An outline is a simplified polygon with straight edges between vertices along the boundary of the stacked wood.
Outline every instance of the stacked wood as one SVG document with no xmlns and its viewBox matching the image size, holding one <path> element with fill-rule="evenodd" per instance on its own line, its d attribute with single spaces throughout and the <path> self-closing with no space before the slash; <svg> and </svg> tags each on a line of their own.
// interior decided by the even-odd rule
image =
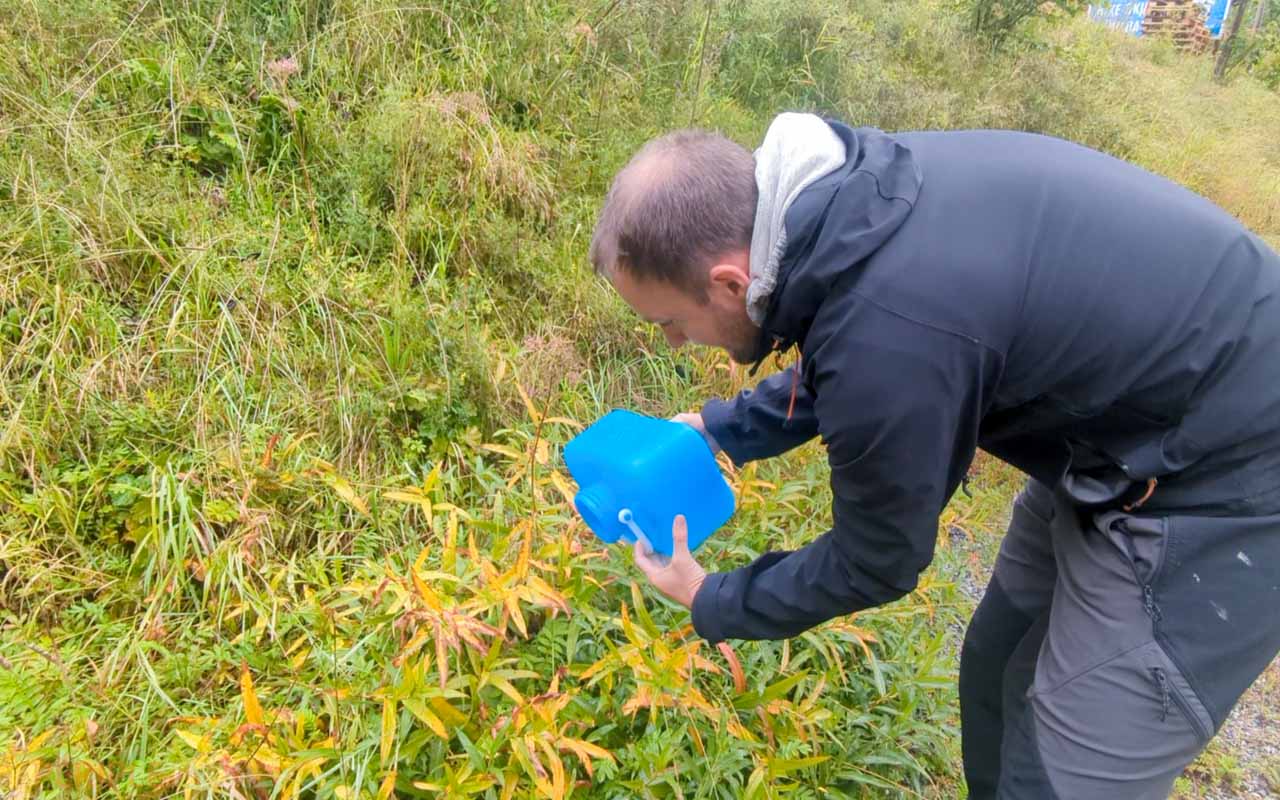
<svg viewBox="0 0 1280 800">
<path fill-rule="evenodd" d="M 1172 39 L 1176 47 L 1199 54 L 1211 46 L 1211 36 L 1205 25 L 1206 17 L 1204 8 L 1192 0 L 1151 0 L 1148 4 L 1142 28 L 1144 36 L 1166 36 Z"/>
</svg>

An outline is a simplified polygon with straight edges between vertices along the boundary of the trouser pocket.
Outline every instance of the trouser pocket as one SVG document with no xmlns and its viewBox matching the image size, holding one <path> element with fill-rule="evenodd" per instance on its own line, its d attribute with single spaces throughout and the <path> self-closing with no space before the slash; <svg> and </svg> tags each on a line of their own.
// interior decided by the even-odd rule
<svg viewBox="0 0 1280 800">
<path fill-rule="evenodd" d="M 1192 689 L 1185 676 L 1159 644 L 1154 642 L 1142 651 L 1143 662 L 1156 691 L 1161 723 L 1167 723 L 1171 714 L 1178 714 L 1195 734 L 1200 745 L 1207 744 L 1214 732 L 1213 722 L 1206 708 Z"/>
<path fill-rule="evenodd" d="M 1038 680 L 1029 693 L 1033 746 L 1055 796 L 1075 800 L 1094 798 L 1165 798 L 1179 774 L 1197 756 L 1212 735 L 1208 714 L 1189 688 L 1183 675 L 1154 640 L 1148 640 L 1087 668 L 1056 685 L 1044 686 Z M 1052 629 L 1044 647 L 1052 648 Z"/>
</svg>

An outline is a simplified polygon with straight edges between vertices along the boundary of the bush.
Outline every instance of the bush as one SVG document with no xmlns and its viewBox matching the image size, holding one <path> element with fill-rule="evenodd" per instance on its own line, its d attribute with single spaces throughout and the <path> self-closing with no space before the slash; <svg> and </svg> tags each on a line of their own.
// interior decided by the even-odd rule
<svg viewBox="0 0 1280 800">
<path fill-rule="evenodd" d="M 1273 90 L 1280 91 L 1280 21 L 1273 21 L 1257 33 L 1252 35 L 1246 40 L 1241 59 L 1247 71 L 1264 85 Z"/>
<path fill-rule="evenodd" d="M 971 27 L 974 32 L 989 41 L 993 47 L 999 48 L 1024 24 L 1034 18 L 1050 18 L 1076 15 L 1088 7 L 1086 0 L 968 0 L 968 13 Z"/>
</svg>

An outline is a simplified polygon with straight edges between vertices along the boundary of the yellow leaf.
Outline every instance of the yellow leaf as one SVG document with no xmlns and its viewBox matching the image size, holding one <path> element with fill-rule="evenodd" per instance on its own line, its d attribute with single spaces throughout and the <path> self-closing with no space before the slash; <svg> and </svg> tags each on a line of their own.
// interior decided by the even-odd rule
<svg viewBox="0 0 1280 800">
<path fill-rule="evenodd" d="M 566 775 L 563 763 L 559 755 L 545 738 L 537 738 L 536 742 L 546 756 L 552 770 L 552 787 L 554 800 L 560 800 L 564 797 L 566 790 Z"/>
<path fill-rule="evenodd" d="M 90 768 L 83 761 L 77 761 L 72 766 L 73 782 L 78 794 L 83 797 L 95 797 L 97 794 L 97 786 L 93 781 L 94 775 Z"/>
<path fill-rule="evenodd" d="M 254 689 L 254 685 L 246 663 L 242 662 L 241 676 L 240 680 L 242 697 L 245 709 L 246 718 L 248 722 L 259 725 L 265 725 L 263 712 Z"/>
<path fill-rule="evenodd" d="M 570 747 L 576 753 L 585 753 L 588 757 L 606 759 L 610 761 L 614 761 L 612 754 L 597 745 L 593 743 L 582 740 L 564 738 L 560 740 L 560 744 Z"/>
<path fill-rule="evenodd" d="M 512 594 L 506 597 L 504 604 L 511 618 L 522 637 L 528 638 L 528 634 L 527 627 L 519 606 L 519 602 L 516 595 Z"/>
<path fill-rule="evenodd" d="M 525 406 L 531 420 L 534 424 L 538 423 L 543 415 L 538 411 L 523 387 L 516 380 L 515 385 Z"/>
<path fill-rule="evenodd" d="M 697 726 L 691 719 L 688 725 L 688 728 L 694 741 L 698 754 L 704 757 L 706 756 L 706 750 L 705 745 L 699 732 Z"/>
<path fill-rule="evenodd" d="M 387 699 L 383 701 L 381 725 L 380 752 L 380 763 L 386 765 L 390 757 L 396 735 L 397 719 L 395 700 Z M 394 770 L 390 775 L 394 779 Z"/>
<path fill-rule="evenodd" d="M 200 736 L 192 732 L 180 729 L 175 729 L 175 734 L 183 741 L 199 753 L 207 753 L 209 748 L 208 736 Z"/>
<path fill-rule="evenodd" d="M 523 535 L 520 552 L 517 557 L 517 562 L 511 573 L 522 578 L 528 574 L 531 557 L 533 532 L 532 525 L 528 519 L 521 519 L 511 530 L 510 535 L 511 539 Z"/>
<path fill-rule="evenodd" d="M 415 587 L 426 605 L 432 610 L 438 612 L 442 610 L 442 604 L 438 594 L 431 590 L 418 574 L 414 571 L 412 578 Z"/>
<path fill-rule="evenodd" d="M 30 795 L 30 791 L 39 782 L 44 763 L 39 759 L 33 759 L 28 762 L 18 779 L 16 789 L 13 795 L 14 800 L 26 800 Z"/>
<path fill-rule="evenodd" d="M 469 795 L 478 794 L 487 790 L 494 785 L 496 781 L 492 776 L 484 775 L 470 778 L 459 786 L 460 790 Z"/>
<path fill-rule="evenodd" d="M 498 454 L 506 456 L 511 459 L 517 461 L 523 460 L 523 454 L 509 447 L 495 444 L 482 444 L 481 448 Z"/>
<path fill-rule="evenodd" d="M 450 573 L 454 572 L 456 564 L 458 521 L 458 513 L 454 510 L 450 510 L 445 545 L 441 566 L 445 571 Z"/>
<path fill-rule="evenodd" d="M 449 739 L 448 732 L 439 718 L 422 701 L 415 698 L 409 698 L 404 701 L 405 707 L 416 717 L 426 724 L 430 730 L 443 739 Z"/>
<path fill-rule="evenodd" d="M 466 723 L 467 717 L 460 711 L 442 697 L 432 697 L 428 702 L 442 720 L 447 724 L 455 727 L 460 726 Z"/>
<path fill-rule="evenodd" d="M 613 656 L 607 655 L 589 667 L 578 676 L 580 681 L 589 681 L 600 673 L 608 674 L 619 668 Z"/>
<path fill-rule="evenodd" d="M 440 581 L 457 584 L 463 581 L 455 575 L 445 572 L 433 570 L 417 570 L 420 577 L 434 581 Z"/>
<path fill-rule="evenodd" d="M 437 484 L 439 479 L 442 462 L 437 463 L 424 480 L 421 491 L 425 494 L 430 494 Z"/>
<path fill-rule="evenodd" d="M 513 685 L 504 678 L 492 675 L 488 675 L 485 682 L 500 690 L 518 704 L 525 704 L 525 699 Z"/>
<path fill-rule="evenodd" d="M 429 547 L 423 547 L 415 559 L 412 567 L 413 573 L 419 573 L 429 554 Z"/>
<path fill-rule="evenodd" d="M 463 519 L 470 521 L 473 519 L 472 515 L 462 508 L 460 508 L 452 503 L 446 502 L 438 502 L 433 505 L 434 511 L 442 512 L 457 513 Z"/>
<path fill-rule="evenodd" d="M 291 655 L 304 645 L 308 640 L 308 635 L 304 633 L 299 635 L 295 640 L 293 644 L 289 645 L 284 654 L 287 656 Z"/>
<path fill-rule="evenodd" d="M 550 474 L 550 479 L 553 486 L 561 495 L 568 506 L 573 507 L 574 503 L 575 493 L 567 480 L 559 472 L 553 471 Z"/>
<path fill-rule="evenodd" d="M 425 628 L 421 628 L 414 634 L 410 640 L 396 657 L 396 662 L 401 662 L 413 655 L 418 651 L 430 636 L 430 631 Z"/>
<path fill-rule="evenodd" d="M 417 487 L 410 487 L 405 489 L 391 490 L 383 493 L 384 498 L 392 501 L 415 505 L 421 505 L 429 500 Z"/>
<path fill-rule="evenodd" d="M 649 642 L 638 637 L 637 633 L 630 619 L 625 601 L 621 606 L 621 623 L 625 636 L 630 642 L 638 647 L 643 648 L 648 646 Z"/>
<path fill-rule="evenodd" d="M 98 761 L 90 759 L 86 759 L 84 762 L 88 768 L 104 781 L 109 781 L 109 774 L 104 766 Z"/>
<path fill-rule="evenodd" d="M 584 426 L 575 420 L 563 417 L 549 417 L 544 421 L 547 423 L 561 424 L 569 426 L 573 428 L 581 430 Z"/>
<path fill-rule="evenodd" d="M 278 454 L 282 458 L 294 452 L 302 443 L 310 438 L 320 435 L 316 432 L 312 431 L 290 441 L 288 445 Z"/>
<path fill-rule="evenodd" d="M 377 800 L 388 800 L 393 797 L 395 781 L 397 775 L 397 771 L 393 769 L 387 774 L 382 782 L 377 795 Z"/>
<path fill-rule="evenodd" d="M 315 778 L 320 774 L 320 768 L 326 760 L 324 757 L 315 757 L 294 765 L 295 772 L 293 780 L 288 788 L 282 795 L 282 800 L 296 800 L 301 790 L 303 783 L 308 777 Z M 320 747 L 325 746 L 321 743 Z"/>
<path fill-rule="evenodd" d="M 347 480 L 335 474 L 330 474 L 328 477 L 330 486 L 341 499 L 361 514 L 367 516 L 369 512 L 367 505 Z"/>
<path fill-rule="evenodd" d="M 568 749 L 575 753 L 583 765 L 589 777 L 594 777 L 592 758 L 602 758 L 611 761 L 615 760 L 612 755 L 598 746 L 585 741 L 564 737 L 558 740 L 558 746 L 563 749 Z"/>
</svg>

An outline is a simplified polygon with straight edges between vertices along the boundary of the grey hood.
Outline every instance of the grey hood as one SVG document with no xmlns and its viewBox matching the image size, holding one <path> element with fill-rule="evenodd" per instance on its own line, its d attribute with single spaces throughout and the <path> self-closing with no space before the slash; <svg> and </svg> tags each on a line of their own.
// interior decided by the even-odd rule
<svg viewBox="0 0 1280 800">
<path fill-rule="evenodd" d="M 824 120 L 814 114 L 784 113 L 775 118 L 755 154 L 755 177 L 759 193 L 750 251 L 750 283 L 747 296 L 747 313 L 758 326 L 762 324 L 778 279 L 779 266 L 788 244 L 788 237 L 784 222 L 787 211 L 802 191 L 843 164 L 847 154 L 844 142 Z"/>
</svg>

